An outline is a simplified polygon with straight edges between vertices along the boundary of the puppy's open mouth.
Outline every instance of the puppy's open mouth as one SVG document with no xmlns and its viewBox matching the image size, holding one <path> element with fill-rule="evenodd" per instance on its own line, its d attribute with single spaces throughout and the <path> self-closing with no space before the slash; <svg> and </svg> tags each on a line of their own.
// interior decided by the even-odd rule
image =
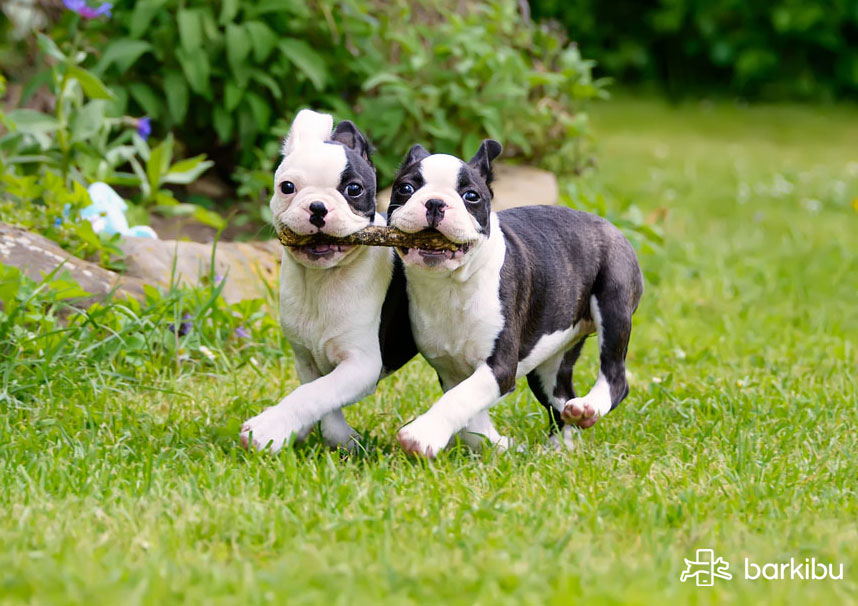
<svg viewBox="0 0 858 606">
<path fill-rule="evenodd" d="M 472 244 L 463 244 L 455 250 L 442 250 L 419 248 L 416 249 L 401 247 L 399 249 L 403 256 L 407 256 L 413 249 L 424 259 L 453 259 L 460 258 L 470 250 Z"/>
<path fill-rule="evenodd" d="M 337 253 L 347 252 L 353 246 L 346 245 L 314 243 L 301 246 L 291 246 L 292 250 L 302 253 L 311 258 L 317 259 L 332 256 Z"/>
<path fill-rule="evenodd" d="M 470 251 L 472 243 L 458 243 L 451 240 L 435 229 L 431 228 L 418 232 L 420 235 L 433 236 L 443 238 L 446 244 L 452 244 L 456 248 L 452 250 L 444 248 L 404 247 L 397 247 L 401 254 L 405 256 L 414 251 L 426 262 L 430 264 L 440 262 L 446 259 L 450 260 L 460 258 Z"/>
</svg>

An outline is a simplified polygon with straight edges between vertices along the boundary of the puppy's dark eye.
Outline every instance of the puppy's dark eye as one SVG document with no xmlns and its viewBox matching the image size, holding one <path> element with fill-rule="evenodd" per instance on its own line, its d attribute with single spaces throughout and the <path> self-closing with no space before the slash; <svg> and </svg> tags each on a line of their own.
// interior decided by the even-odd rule
<svg viewBox="0 0 858 606">
<path fill-rule="evenodd" d="M 296 189 L 294 183 L 289 181 L 285 181 L 280 183 L 280 191 L 285 195 L 289 195 L 295 193 Z"/>
<path fill-rule="evenodd" d="M 397 192 L 402 195 L 407 195 L 409 196 L 415 192 L 414 188 L 411 184 L 407 183 L 401 183 L 397 188 Z"/>
<path fill-rule="evenodd" d="M 363 192 L 363 188 L 360 184 L 356 183 L 350 183 L 346 188 L 347 195 L 351 197 L 355 197 L 359 196 Z"/>
<path fill-rule="evenodd" d="M 477 202 L 481 199 L 478 193 L 472 190 L 468 190 L 463 195 L 463 199 L 468 202 L 473 203 Z"/>
</svg>

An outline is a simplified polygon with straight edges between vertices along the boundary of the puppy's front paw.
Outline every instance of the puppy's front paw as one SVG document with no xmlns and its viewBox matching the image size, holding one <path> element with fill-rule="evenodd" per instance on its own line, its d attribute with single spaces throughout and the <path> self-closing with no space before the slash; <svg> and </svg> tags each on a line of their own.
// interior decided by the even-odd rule
<svg viewBox="0 0 858 606">
<path fill-rule="evenodd" d="M 452 432 L 422 415 L 411 423 L 402 428 L 399 432 L 397 438 L 404 450 L 410 454 L 421 455 L 433 459 L 449 441 Z"/>
<path fill-rule="evenodd" d="M 276 454 L 293 435 L 299 438 L 304 434 L 301 427 L 297 427 L 290 419 L 274 406 L 265 410 L 260 414 L 246 421 L 241 428 L 240 439 L 244 448 L 249 448 L 252 440 L 252 447 L 258 451 L 268 448 L 272 454 Z"/>
<path fill-rule="evenodd" d="M 586 398 L 588 397 L 580 397 L 569 400 L 562 411 L 561 416 L 564 422 L 578 427 L 584 429 L 592 427 L 602 416 L 597 405 Z"/>
</svg>

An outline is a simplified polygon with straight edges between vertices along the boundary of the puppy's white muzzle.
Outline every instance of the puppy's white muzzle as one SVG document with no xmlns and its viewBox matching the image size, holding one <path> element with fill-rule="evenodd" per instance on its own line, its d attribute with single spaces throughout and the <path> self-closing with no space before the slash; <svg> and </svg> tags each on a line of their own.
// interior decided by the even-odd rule
<svg viewBox="0 0 858 606">
<path fill-rule="evenodd" d="M 294 232 L 303 235 L 322 233 L 336 237 L 341 237 L 350 235 L 371 224 L 370 218 L 354 213 L 340 192 L 335 189 L 311 187 L 306 187 L 294 197 L 285 209 L 280 209 L 279 213 L 275 212 L 275 221 Z"/>
<path fill-rule="evenodd" d="M 473 216 L 469 213 L 457 192 L 450 193 L 443 190 L 427 190 L 421 189 L 402 206 L 394 211 L 390 218 L 390 225 L 404 232 L 413 233 L 432 228 L 437 230 L 452 242 L 459 243 L 474 242 L 481 237 L 479 226 Z"/>
<path fill-rule="evenodd" d="M 453 270 L 461 266 L 474 245 L 484 238 L 475 219 L 466 209 L 459 194 L 436 189 L 425 191 L 421 189 L 402 206 L 391 214 L 389 224 L 393 227 L 407 233 L 414 233 L 434 228 L 452 242 L 462 244 L 460 248 L 454 251 L 436 251 L 413 248 L 396 249 L 405 264 L 438 271 Z"/>
<path fill-rule="evenodd" d="M 337 189 L 307 187 L 297 194 L 286 207 L 273 217 L 276 229 L 286 228 L 300 235 L 324 234 L 339 237 L 350 235 L 371 224 L 371 218 L 355 214 Z M 316 268 L 329 268 L 339 265 L 359 248 L 347 245 L 333 245 L 311 244 L 303 246 L 286 248 L 293 259 L 304 266 Z"/>
</svg>

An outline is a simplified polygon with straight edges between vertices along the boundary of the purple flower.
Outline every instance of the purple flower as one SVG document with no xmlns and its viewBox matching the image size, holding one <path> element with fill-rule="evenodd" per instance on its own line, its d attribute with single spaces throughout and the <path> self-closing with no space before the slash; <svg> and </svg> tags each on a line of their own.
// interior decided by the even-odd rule
<svg viewBox="0 0 858 606">
<path fill-rule="evenodd" d="M 246 339 L 250 337 L 250 333 L 242 326 L 237 326 L 234 332 L 235 336 L 240 339 Z"/>
<path fill-rule="evenodd" d="M 219 285 L 223 280 L 224 276 L 220 274 L 216 274 L 214 278 L 214 282 L 215 286 Z"/>
<path fill-rule="evenodd" d="M 168 325 L 168 329 L 172 332 L 176 333 L 180 336 L 185 336 L 191 331 L 192 327 L 192 321 L 191 323 L 192 316 L 186 312 L 182 318 L 184 321 L 180 323 L 178 330 L 176 329 L 175 325 L 171 323 Z"/>
<path fill-rule="evenodd" d="M 139 135 L 144 141 L 148 139 L 152 131 L 151 123 L 151 119 L 148 117 L 141 117 L 137 122 L 136 128 Z"/>
<path fill-rule="evenodd" d="M 110 17 L 113 5 L 110 3 L 103 3 L 97 8 L 90 7 L 85 0 L 62 0 L 66 8 L 75 12 L 86 19 L 93 19 L 102 16 Z"/>
</svg>

